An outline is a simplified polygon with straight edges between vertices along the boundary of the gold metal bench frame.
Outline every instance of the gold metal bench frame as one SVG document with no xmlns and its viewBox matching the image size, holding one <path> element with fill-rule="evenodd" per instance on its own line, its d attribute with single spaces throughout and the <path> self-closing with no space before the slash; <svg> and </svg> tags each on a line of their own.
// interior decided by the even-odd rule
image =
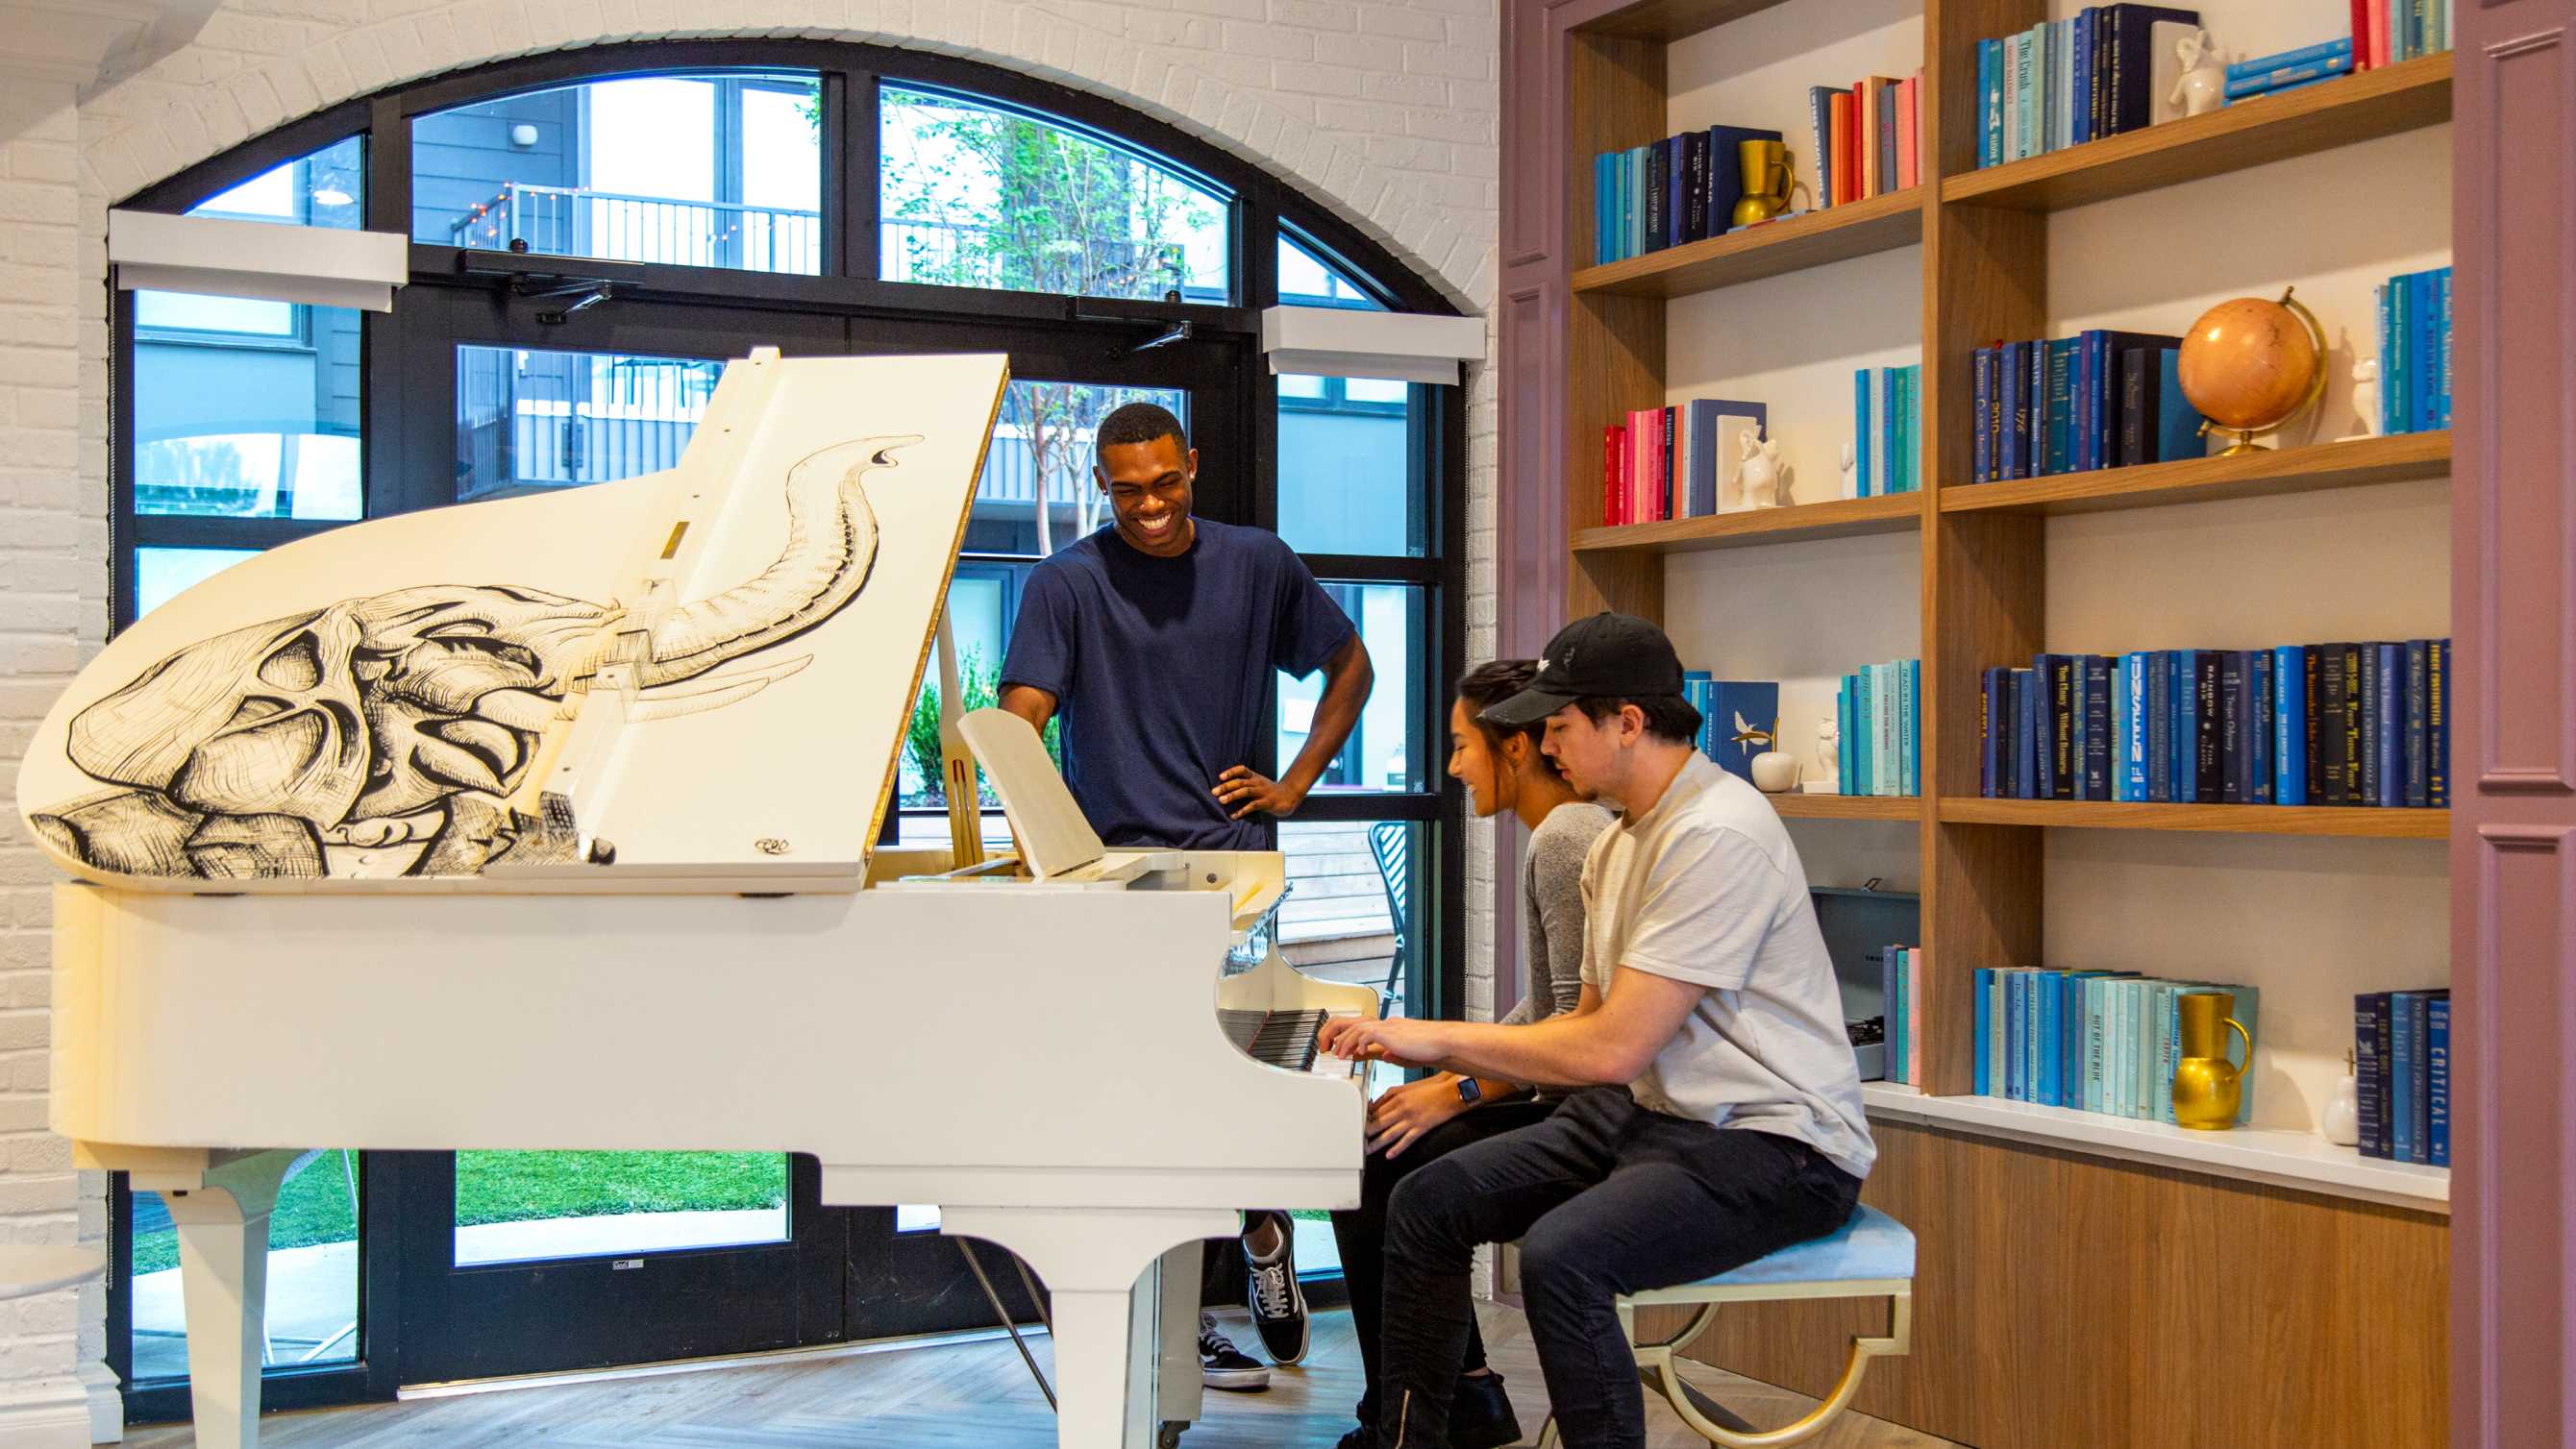
<svg viewBox="0 0 2576 1449">
<path fill-rule="evenodd" d="M 1684 1422 L 1709 1442 L 1735 1449 L 1765 1449 L 1802 1443 L 1821 1432 L 1853 1400 L 1871 1358 L 1910 1353 L 1912 1279 L 1894 1278 L 1768 1284 L 1682 1285 L 1619 1298 L 1616 1305 L 1623 1332 L 1636 1358 L 1641 1382 L 1666 1400 Z M 1674 1359 L 1709 1329 L 1722 1305 L 1731 1303 L 1884 1296 L 1890 1301 L 1890 1330 L 1885 1337 L 1854 1337 L 1844 1371 L 1830 1393 L 1813 1410 L 1786 1426 L 1764 1432 L 1729 1428 L 1710 1415 L 1721 1410 L 1682 1380 Z M 1637 1307 L 1690 1305 L 1702 1309 L 1683 1330 L 1661 1343 L 1638 1344 L 1634 1317 Z M 1537 1441 L 1539 1449 L 1553 1449 L 1558 1442 L 1556 1422 L 1551 1414 Z"/>
</svg>

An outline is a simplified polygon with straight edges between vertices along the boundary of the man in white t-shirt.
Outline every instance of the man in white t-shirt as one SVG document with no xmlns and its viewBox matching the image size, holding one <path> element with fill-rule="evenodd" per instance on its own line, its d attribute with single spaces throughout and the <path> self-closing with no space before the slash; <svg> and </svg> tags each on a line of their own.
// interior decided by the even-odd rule
<svg viewBox="0 0 2576 1449">
<path fill-rule="evenodd" d="M 1473 1315 L 1468 1272 L 1477 1245 L 1519 1239 L 1523 1297 L 1554 1412 L 1570 1449 L 1641 1449 L 1645 1441 L 1640 1384 L 1612 1302 L 1615 1295 L 1704 1278 L 1842 1226 L 1874 1157 L 1837 988 L 1795 847 L 1766 799 L 1695 749 L 1700 716 L 1682 696 L 1682 668 L 1668 640 L 1651 622 L 1607 612 L 1568 626 L 1551 641 L 1531 689 L 1484 712 L 1500 727 L 1546 719 L 1545 747 L 1577 788 L 1623 816 L 1594 842 L 1582 877 L 1587 919 L 1582 995 L 1576 1012 L 1526 1026 L 1402 1020 L 1332 1022 L 1322 1038 L 1331 1052 L 1575 1089 L 1546 1121 L 1469 1146 L 1418 1170 L 1393 1195 L 1386 1232 L 1380 1442 L 1384 1449 L 1446 1449 L 1446 1412 Z"/>
</svg>

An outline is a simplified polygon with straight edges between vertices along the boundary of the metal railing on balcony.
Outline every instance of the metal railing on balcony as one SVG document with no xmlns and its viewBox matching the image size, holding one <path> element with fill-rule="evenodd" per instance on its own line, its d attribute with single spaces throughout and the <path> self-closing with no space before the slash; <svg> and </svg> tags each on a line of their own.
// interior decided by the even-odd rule
<svg viewBox="0 0 2576 1449">
<path fill-rule="evenodd" d="M 1192 301 L 1209 300 L 1190 289 L 1187 257 L 1180 242 L 1140 242 L 1130 239 L 1062 237 L 1031 248 L 996 245 L 999 228 L 945 218 L 901 218 L 881 222 L 881 275 L 883 280 L 1086 296 L 1159 299 L 1176 290 Z"/>
<path fill-rule="evenodd" d="M 506 250 L 523 241 L 530 252 L 657 264 L 701 266 L 808 275 L 820 274 L 820 213 L 731 202 L 685 200 L 515 182 L 449 225 L 455 245 Z"/>
</svg>

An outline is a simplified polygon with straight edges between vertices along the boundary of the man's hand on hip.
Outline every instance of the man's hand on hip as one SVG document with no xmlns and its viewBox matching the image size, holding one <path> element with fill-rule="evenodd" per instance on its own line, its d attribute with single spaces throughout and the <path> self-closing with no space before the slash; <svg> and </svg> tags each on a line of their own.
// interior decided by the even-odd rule
<svg viewBox="0 0 2576 1449">
<path fill-rule="evenodd" d="M 1302 802 L 1305 792 L 1262 775 L 1246 766 L 1237 765 L 1224 771 L 1212 792 L 1228 809 L 1232 819 L 1240 820 L 1257 811 L 1283 817 L 1293 814 Z"/>
</svg>

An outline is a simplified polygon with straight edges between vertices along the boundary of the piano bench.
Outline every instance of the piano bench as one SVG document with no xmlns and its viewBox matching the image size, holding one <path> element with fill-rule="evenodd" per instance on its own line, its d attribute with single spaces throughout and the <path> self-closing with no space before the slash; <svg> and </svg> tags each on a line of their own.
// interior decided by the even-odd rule
<svg viewBox="0 0 2576 1449">
<path fill-rule="evenodd" d="M 1869 1360 L 1879 1355 L 1904 1355 L 1910 1351 L 1911 1289 L 1917 1246 L 1910 1230 L 1878 1210 L 1862 1204 L 1836 1233 L 1795 1245 L 1705 1280 L 1623 1296 L 1615 1304 L 1646 1388 L 1662 1395 L 1686 1424 L 1710 1442 L 1736 1449 L 1763 1449 L 1801 1443 L 1820 1433 L 1854 1398 Z M 1683 1382 L 1673 1360 L 1708 1329 L 1723 1304 L 1761 1301 L 1880 1297 L 1890 1299 L 1891 1326 L 1887 1336 L 1854 1338 L 1844 1371 L 1830 1393 L 1810 1412 L 1785 1427 L 1761 1432 L 1714 1416 L 1733 1418 Z M 1652 1306 L 1698 1306 L 1701 1311 L 1676 1336 L 1652 1345 L 1636 1344 L 1634 1310 Z M 1541 1430 L 1539 1449 L 1552 1449 L 1558 1440 L 1553 1417 Z"/>
<path fill-rule="evenodd" d="M 102 1254 L 69 1246 L 0 1245 L 0 1300 L 28 1297 L 76 1286 L 103 1274 L 106 1266 Z"/>
</svg>

